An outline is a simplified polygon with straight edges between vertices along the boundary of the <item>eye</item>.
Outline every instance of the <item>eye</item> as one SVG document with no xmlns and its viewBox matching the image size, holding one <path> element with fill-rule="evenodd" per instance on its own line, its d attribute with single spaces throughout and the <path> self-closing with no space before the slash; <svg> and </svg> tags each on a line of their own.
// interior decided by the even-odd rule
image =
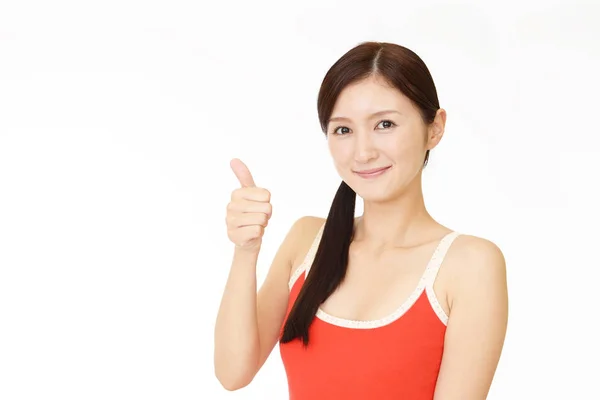
<svg viewBox="0 0 600 400">
<path fill-rule="evenodd" d="M 378 127 L 383 124 L 383 129 L 388 129 L 396 125 L 393 121 L 389 120 L 382 120 L 378 125 Z"/>
<path fill-rule="evenodd" d="M 339 135 L 343 135 L 345 133 L 349 133 L 349 128 L 344 126 L 339 126 L 332 132 Z M 340 129 L 342 129 L 342 132 L 339 132 Z"/>
</svg>

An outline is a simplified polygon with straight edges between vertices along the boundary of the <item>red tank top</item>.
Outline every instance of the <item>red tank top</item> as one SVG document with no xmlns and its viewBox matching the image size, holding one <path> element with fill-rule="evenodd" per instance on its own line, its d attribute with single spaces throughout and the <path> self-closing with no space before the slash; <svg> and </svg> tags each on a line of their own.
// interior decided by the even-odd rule
<svg viewBox="0 0 600 400">
<path fill-rule="evenodd" d="M 433 289 L 433 283 L 447 250 L 458 233 L 452 232 L 445 236 L 438 244 L 416 288 L 398 309 L 385 318 L 371 321 L 353 321 L 335 317 L 319 309 L 309 329 L 310 340 L 307 348 L 297 339 L 279 346 L 288 381 L 290 400 L 334 400 L 371 399 L 382 400 L 391 399 L 432 400 L 442 357 L 445 331 L 448 318 L 436 298 Z M 286 319 L 308 273 L 321 238 L 323 227 L 321 227 L 303 262 L 294 273 L 289 282 L 290 295 Z"/>
</svg>

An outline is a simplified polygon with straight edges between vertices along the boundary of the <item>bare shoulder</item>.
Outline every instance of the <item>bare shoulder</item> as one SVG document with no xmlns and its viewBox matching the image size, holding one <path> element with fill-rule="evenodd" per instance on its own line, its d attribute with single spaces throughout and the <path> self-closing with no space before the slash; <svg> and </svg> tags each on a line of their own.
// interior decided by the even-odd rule
<svg viewBox="0 0 600 400">
<path fill-rule="evenodd" d="M 293 259 L 291 271 L 291 274 L 300 266 L 316 237 L 316 236 L 327 219 L 314 216 L 303 216 L 295 221 L 290 231 L 290 245 L 293 246 Z"/>
<path fill-rule="evenodd" d="M 491 262 L 491 268 L 500 269 L 504 269 L 504 262 L 505 262 L 503 253 L 497 244 L 488 239 L 472 235 L 461 234 L 457 237 L 455 245 L 455 256 L 466 262 L 462 264 L 465 268 L 477 268 L 482 266 L 481 262 L 484 261 Z"/>
<path fill-rule="evenodd" d="M 506 261 L 503 253 L 497 244 L 488 239 L 472 235 L 463 234 L 457 237 L 449 252 L 449 267 L 446 272 L 449 280 L 448 295 L 450 303 L 459 298 L 470 298 L 490 290 L 504 290 L 506 286 Z"/>
<path fill-rule="evenodd" d="M 304 216 L 297 219 L 293 224 L 292 228 L 298 235 L 302 236 L 309 235 L 309 236 L 313 235 L 313 238 L 325 222 L 325 218 L 314 216 Z"/>
<path fill-rule="evenodd" d="M 447 297 L 450 306 L 450 310 L 444 342 L 444 351 L 434 398 L 439 399 L 484 399 L 487 395 L 502 351 L 508 323 L 508 293 L 506 279 L 506 268 L 504 256 L 499 247 L 490 240 L 470 235 L 459 235 L 449 250 L 446 271 L 449 275 Z"/>
</svg>

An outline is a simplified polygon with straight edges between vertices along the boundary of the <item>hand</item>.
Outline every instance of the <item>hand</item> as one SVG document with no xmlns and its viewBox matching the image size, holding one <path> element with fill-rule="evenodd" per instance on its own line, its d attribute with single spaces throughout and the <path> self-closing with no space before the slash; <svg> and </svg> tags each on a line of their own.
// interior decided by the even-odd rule
<svg viewBox="0 0 600 400">
<path fill-rule="evenodd" d="M 232 159 L 230 165 L 241 186 L 233 191 L 231 196 L 231 200 L 227 206 L 227 213 L 226 220 L 228 237 L 238 248 L 246 250 L 259 250 L 264 232 L 272 213 L 272 207 L 270 201 L 270 192 L 265 189 L 256 187 L 252 176 L 246 165 L 240 159 Z"/>
</svg>

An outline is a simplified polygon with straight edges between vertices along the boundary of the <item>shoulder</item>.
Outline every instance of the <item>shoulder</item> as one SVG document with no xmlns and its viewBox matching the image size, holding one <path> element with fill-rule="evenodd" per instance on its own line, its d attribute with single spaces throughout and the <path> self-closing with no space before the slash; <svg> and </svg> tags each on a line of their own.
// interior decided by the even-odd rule
<svg viewBox="0 0 600 400">
<path fill-rule="evenodd" d="M 488 239 L 472 235 L 463 234 L 457 237 L 449 253 L 450 265 L 449 272 L 449 299 L 451 303 L 457 300 L 477 297 L 493 291 L 504 291 L 506 287 L 506 261 L 503 253 L 497 244 Z"/>
<path fill-rule="evenodd" d="M 449 252 L 447 270 L 452 274 L 452 279 L 448 286 L 448 299 L 451 303 L 447 327 L 444 338 L 444 353 L 436 386 L 435 399 L 476 399 L 485 399 L 488 392 L 502 351 L 508 323 L 508 294 L 506 282 L 506 270 L 504 257 L 499 247 L 491 241 L 483 238 L 461 234 L 456 239 Z"/>
<path fill-rule="evenodd" d="M 292 273 L 302 262 L 305 256 L 308 252 L 314 241 L 319 231 L 326 221 L 325 218 L 314 216 L 304 216 L 297 219 L 292 225 L 288 234 L 288 241 L 293 248 L 292 251 Z"/>
<path fill-rule="evenodd" d="M 311 216 L 304 216 L 294 221 L 288 229 L 286 234 L 275 254 L 270 270 L 267 279 L 271 276 L 287 276 L 289 278 L 303 259 L 303 255 L 308 251 L 318 231 L 325 221 L 325 219 Z"/>
<path fill-rule="evenodd" d="M 293 224 L 291 228 L 291 231 L 300 236 L 315 236 L 327 219 L 315 216 L 304 216 L 297 219 Z"/>
<path fill-rule="evenodd" d="M 505 266 L 505 259 L 502 251 L 496 243 L 488 239 L 472 235 L 461 234 L 457 238 L 455 248 L 455 256 L 460 257 L 462 261 L 466 261 L 465 268 L 481 268 L 482 262 L 490 263 L 486 269 L 492 268 L 499 269 L 503 269 Z"/>
</svg>

